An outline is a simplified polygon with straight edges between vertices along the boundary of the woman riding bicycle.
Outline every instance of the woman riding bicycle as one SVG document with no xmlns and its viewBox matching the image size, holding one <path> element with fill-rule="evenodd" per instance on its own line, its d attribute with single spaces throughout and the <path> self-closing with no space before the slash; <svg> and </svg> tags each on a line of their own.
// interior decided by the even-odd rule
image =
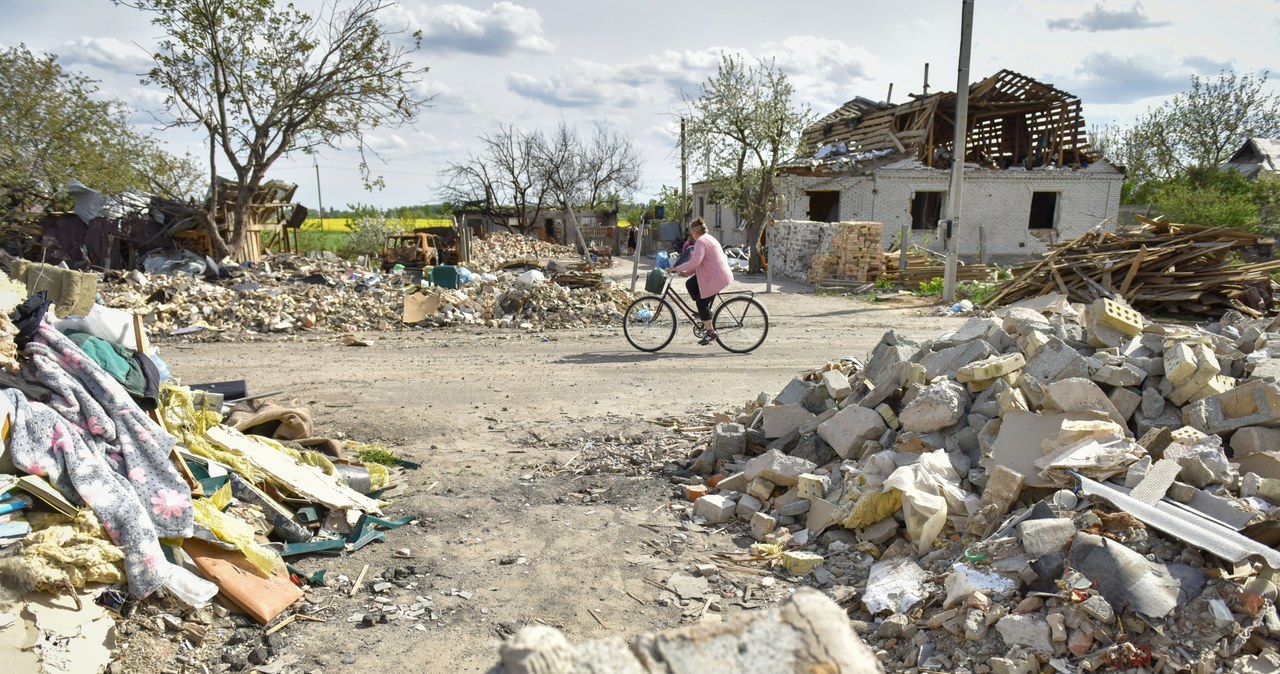
<svg viewBox="0 0 1280 674">
<path fill-rule="evenodd" d="M 690 296 L 695 302 L 699 317 L 703 322 L 705 334 L 698 344 L 704 346 L 716 341 L 717 336 L 712 323 L 711 307 L 716 295 L 731 283 L 733 277 L 727 258 L 719 242 L 712 236 L 707 233 L 707 227 L 702 217 L 697 217 L 691 225 L 691 233 L 694 243 L 687 261 L 672 268 L 672 272 L 689 277 L 686 286 Z"/>
</svg>

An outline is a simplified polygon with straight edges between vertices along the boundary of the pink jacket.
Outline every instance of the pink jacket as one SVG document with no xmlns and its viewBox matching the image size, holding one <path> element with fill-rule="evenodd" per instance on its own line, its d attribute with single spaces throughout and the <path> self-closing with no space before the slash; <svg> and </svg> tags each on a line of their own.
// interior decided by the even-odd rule
<svg viewBox="0 0 1280 674">
<path fill-rule="evenodd" d="M 704 234 L 695 241 L 688 261 L 673 268 L 677 273 L 691 272 L 697 277 L 699 290 L 704 299 L 714 296 L 730 284 L 734 278 L 727 259 L 719 242 L 709 234 Z"/>
</svg>

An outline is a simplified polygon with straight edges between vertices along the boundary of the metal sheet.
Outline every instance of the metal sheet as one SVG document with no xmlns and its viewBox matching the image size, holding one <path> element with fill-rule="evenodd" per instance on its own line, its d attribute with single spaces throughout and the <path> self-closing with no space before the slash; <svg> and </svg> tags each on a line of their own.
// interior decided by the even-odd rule
<svg viewBox="0 0 1280 674">
<path fill-rule="evenodd" d="M 1249 539 L 1239 533 L 1192 512 L 1161 501 L 1153 505 L 1146 504 L 1130 496 L 1127 488 L 1107 483 L 1101 483 L 1086 477 L 1077 475 L 1083 493 L 1103 498 L 1152 527 L 1197 548 L 1231 562 L 1238 563 L 1248 559 L 1259 559 L 1273 569 L 1280 569 L 1280 552 Z"/>
</svg>

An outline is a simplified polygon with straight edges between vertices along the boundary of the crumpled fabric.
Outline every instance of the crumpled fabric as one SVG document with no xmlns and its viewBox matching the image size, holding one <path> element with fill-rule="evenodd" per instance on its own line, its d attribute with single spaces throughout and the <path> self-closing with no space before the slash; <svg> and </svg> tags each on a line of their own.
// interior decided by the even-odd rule
<svg viewBox="0 0 1280 674">
<path fill-rule="evenodd" d="M 131 593 L 144 598 L 160 586 L 172 566 L 164 559 L 158 538 L 187 538 L 193 532 L 190 490 L 169 459 L 175 439 L 146 416 L 131 399 L 121 385 L 48 323 L 41 323 L 33 340 L 22 350 L 28 359 L 23 368 L 24 375 L 54 392 L 47 404 L 31 403 L 17 390 L 2 391 L 14 404 L 16 411 L 10 450 L 15 465 L 27 473 L 44 476 L 71 501 L 84 503 L 95 511 L 111 539 L 125 551 L 125 567 Z"/>
<path fill-rule="evenodd" d="M 212 443 L 205 435 L 208 429 L 222 422 L 222 415 L 217 411 L 204 406 L 200 409 L 195 409 L 191 388 L 164 383 L 161 389 L 161 405 L 159 409 L 160 418 L 166 429 L 176 437 L 184 448 L 196 455 L 213 460 L 228 466 L 251 482 L 259 483 L 265 480 L 265 475 L 250 461 L 234 453 L 223 450 Z"/>
<path fill-rule="evenodd" d="M 85 509 L 69 522 L 48 525 L 33 532 L 24 539 L 20 562 L 32 576 L 38 589 L 60 589 L 65 581 L 77 589 L 91 583 L 117 584 L 126 580 L 122 564 L 125 554 L 120 548 L 109 541 L 102 525 L 92 510 Z M 33 512 L 32 520 L 33 526 L 40 526 Z"/>
</svg>

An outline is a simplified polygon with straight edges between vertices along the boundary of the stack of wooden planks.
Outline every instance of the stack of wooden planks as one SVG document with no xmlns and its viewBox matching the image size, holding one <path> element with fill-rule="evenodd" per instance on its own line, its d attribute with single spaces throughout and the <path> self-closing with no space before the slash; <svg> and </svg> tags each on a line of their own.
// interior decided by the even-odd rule
<svg viewBox="0 0 1280 674">
<path fill-rule="evenodd" d="M 1094 230 L 1074 240 L 1054 245 L 1043 259 L 1013 268 L 1013 276 L 983 306 L 997 306 L 1052 292 L 1064 293 L 1071 301 L 1090 302 L 1100 298 L 1122 298 L 1140 312 L 1218 316 L 1231 308 L 1256 318 L 1270 312 L 1273 302 L 1270 272 L 1280 269 L 1280 260 L 1246 264 L 1240 256 L 1246 250 L 1268 242 L 1259 235 L 1235 229 L 1168 223 L 1139 216 L 1140 227 L 1120 234 Z"/>
<path fill-rule="evenodd" d="M 945 273 L 945 259 L 918 253 L 908 253 L 905 272 L 900 271 L 899 251 L 884 253 L 886 270 L 881 278 L 890 279 L 894 284 L 907 288 L 915 288 L 935 278 L 943 278 Z M 994 282 L 996 270 L 985 265 L 977 264 L 957 265 L 957 282 L 970 281 Z"/>
</svg>

